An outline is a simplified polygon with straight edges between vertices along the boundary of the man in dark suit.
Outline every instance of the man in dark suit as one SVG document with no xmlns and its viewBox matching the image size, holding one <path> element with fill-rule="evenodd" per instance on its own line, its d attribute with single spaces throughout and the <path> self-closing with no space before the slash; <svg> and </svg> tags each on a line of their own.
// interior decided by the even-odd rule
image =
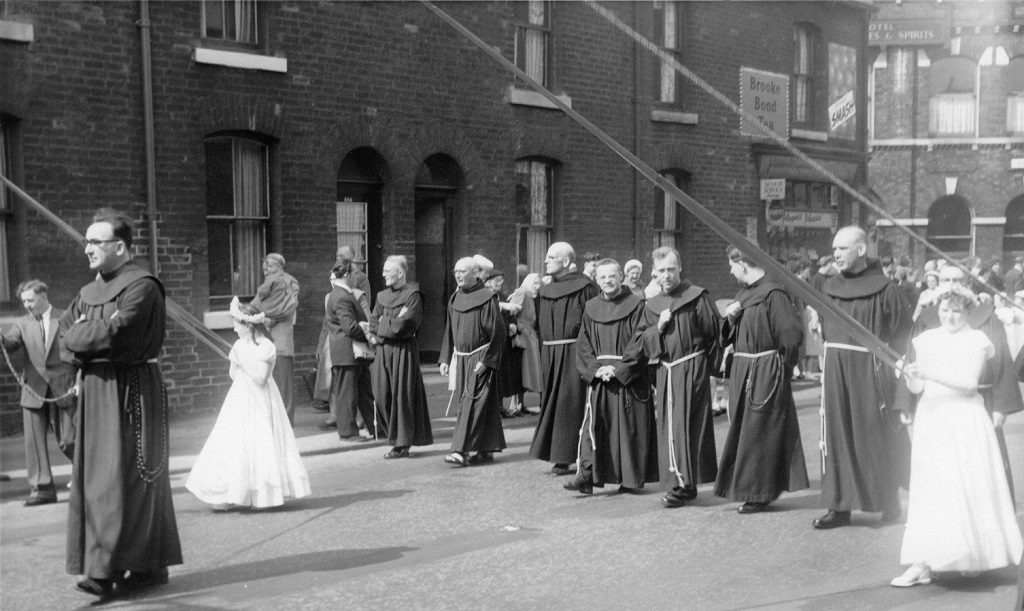
<svg viewBox="0 0 1024 611">
<path fill-rule="evenodd" d="M 1003 279 L 1005 291 L 1012 299 L 1017 291 L 1024 290 L 1024 258 L 1018 256 L 1014 258 L 1014 265 L 1006 274 Z"/>
<path fill-rule="evenodd" d="M 74 383 L 75 372 L 73 366 L 62 362 L 57 341 L 58 320 L 64 312 L 48 303 L 48 285 L 38 280 L 29 280 L 19 286 L 18 291 L 23 305 L 28 313 L 17 320 L 2 336 L 3 348 L 9 352 L 24 351 L 23 369 L 17 373 L 22 377 L 22 392 L 20 402 L 23 414 L 27 477 L 32 490 L 24 505 L 31 506 L 55 503 L 57 499 L 48 453 L 47 430 L 51 428 L 61 450 L 69 459 L 73 458 L 75 397 L 65 397 L 56 402 L 43 400 L 62 397 Z"/>
<path fill-rule="evenodd" d="M 374 410 L 369 367 L 373 359 L 359 349 L 368 349 L 367 340 L 369 306 L 367 296 L 361 291 L 351 286 L 352 261 L 342 258 L 331 273 L 332 291 L 328 297 L 324 324 L 328 330 L 332 376 L 329 402 L 337 426 L 339 438 L 349 441 L 366 441 L 360 435 L 356 419 L 357 409 L 370 433 L 374 437 Z"/>
</svg>

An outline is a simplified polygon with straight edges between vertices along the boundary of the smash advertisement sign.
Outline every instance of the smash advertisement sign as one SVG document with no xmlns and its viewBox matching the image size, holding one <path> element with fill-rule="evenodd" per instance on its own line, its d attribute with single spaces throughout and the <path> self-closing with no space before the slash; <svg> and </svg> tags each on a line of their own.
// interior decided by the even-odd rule
<svg viewBox="0 0 1024 611">
<path fill-rule="evenodd" d="M 855 116 L 856 108 L 854 97 L 854 92 L 850 90 L 829 106 L 830 131 L 834 132 L 840 127 L 846 123 Z"/>
</svg>

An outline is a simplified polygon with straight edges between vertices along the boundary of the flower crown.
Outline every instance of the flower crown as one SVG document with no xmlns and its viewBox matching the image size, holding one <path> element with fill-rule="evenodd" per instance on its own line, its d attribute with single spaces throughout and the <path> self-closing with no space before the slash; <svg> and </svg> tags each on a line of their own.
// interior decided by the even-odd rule
<svg viewBox="0 0 1024 611">
<path fill-rule="evenodd" d="M 230 315 L 237 321 L 252 325 L 265 323 L 266 318 L 265 314 L 262 312 L 252 315 L 246 313 L 242 311 L 240 302 L 238 297 L 234 296 L 230 305 Z"/>
<path fill-rule="evenodd" d="M 942 289 L 935 298 L 935 303 L 937 304 L 953 295 L 957 295 L 967 300 L 971 305 L 971 307 L 976 307 L 981 303 L 976 294 L 968 288 L 958 284 L 952 284 Z"/>
</svg>

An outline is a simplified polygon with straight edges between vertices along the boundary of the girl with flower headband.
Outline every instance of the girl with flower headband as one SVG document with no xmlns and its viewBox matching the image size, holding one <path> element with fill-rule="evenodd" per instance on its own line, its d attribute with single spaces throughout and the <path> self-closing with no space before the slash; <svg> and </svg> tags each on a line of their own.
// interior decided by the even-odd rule
<svg viewBox="0 0 1024 611">
<path fill-rule="evenodd" d="M 229 354 L 229 373 L 232 383 L 212 431 L 196 459 L 185 487 L 201 500 L 212 505 L 215 510 L 225 510 L 235 506 L 261 508 L 282 505 L 287 498 L 301 498 L 310 494 L 309 478 L 303 465 L 279 390 L 272 376 L 277 351 L 264 324 L 264 314 L 247 305 L 242 305 L 236 296 L 232 301 L 230 310 L 238 337 Z"/>
<path fill-rule="evenodd" d="M 917 360 L 903 369 L 909 391 L 921 395 L 914 418 L 908 514 L 900 561 L 911 565 L 904 574 L 890 581 L 895 588 L 931 583 L 934 571 L 959 571 L 967 576 L 1017 563 L 1024 549 L 993 424 L 978 389 L 983 369 L 996 350 L 984 332 L 969 327 L 967 313 L 980 302 L 967 288 L 955 284 L 942 289 L 937 298 L 940 327 L 925 331 L 913 339 Z M 910 424 L 910 415 L 903 415 L 904 422 Z"/>
</svg>

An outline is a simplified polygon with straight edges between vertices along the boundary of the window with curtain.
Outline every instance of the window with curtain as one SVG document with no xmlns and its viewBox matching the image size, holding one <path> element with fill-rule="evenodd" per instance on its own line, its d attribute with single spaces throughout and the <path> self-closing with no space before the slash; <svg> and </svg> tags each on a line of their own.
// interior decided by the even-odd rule
<svg viewBox="0 0 1024 611">
<path fill-rule="evenodd" d="M 1005 81 L 1007 85 L 1007 131 L 1012 134 L 1019 134 L 1024 133 L 1024 56 L 1018 56 L 1011 59 L 1005 69 Z"/>
<path fill-rule="evenodd" d="M 685 218 L 684 213 L 679 204 L 665 191 L 656 187 L 655 192 L 655 216 L 654 220 L 655 232 L 655 248 L 665 246 L 679 249 L 682 242 L 682 238 L 685 227 Z M 689 191 L 689 174 L 681 170 L 667 170 L 660 173 L 666 179 L 685 193 Z"/>
<path fill-rule="evenodd" d="M 819 36 L 816 28 L 810 24 L 800 23 L 795 25 L 794 32 L 792 94 L 792 119 L 794 123 L 808 126 L 814 122 L 814 101 L 815 73 L 817 61 L 816 52 Z"/>
<path fill-rule="evenodd" d="M 259 44 L 258 27 L 258 0 L 203 0 L 202 25 L 202 30 L 204 38 L 254 45 Z"/>
<path fill-rule="evenodd" d="M 13 195 L 5 185 L 0 185 L 0 260 L 0 302 L 14 301 L 21 297 L 13 294 L 15 289 L 12 285 L 14 275 L 13 264 L 13 253 L 11 247 L 11 233 L 13 229 Z M 0 114 L 0 171 L 4 176 L 9 178 L 13 176 L 14 163 L 13 158 L 13 140 L 14 120 Z"/>
<path fill-rule="evenodd" d="M 956 256 L 964 256 L 971 254 L 972 232 L 970 208 L 967 201 L 959 196 L 954 195 L 939 197 L 930 207 L 928 213 L 927 239 L 940 249 Z"/>
<path fill-rule="evenodd" d="M 262 278 L 261 263 L 267 251 L 270 215 L 269 164 L 269 146 L 259 141 L 241 137 L 216 137 L 206 140 L 206 187 L 209 273 L 209 286 L 211 300 L 241 296 L 253 296 Z"/>
<path fill-rule="evenodd" d="M 678 3 L 670 0 L 654 0 L 654 39 L 661 49 L 681 64 L 680 8 Z M 681 79 L 671 63 L 659 58 L 658 65 L 659 74 L 656 82 L 658 87 L 657 98 L 659 102 L 667 104 L 676 104 L 680 102 L 680 89 Z"/>
<path fill-rule="evenodd" d="M 549 89 L 551 85 L 550 52 L 550 2 L 546 0 L 528 0 L 524 2 L 516 2 L 516 34 L 514 54 L 516 66 L 522 70 L 530 77 Z"/>
<path fill-rule="evenodd" d="M 546 160 L 522 159 L 515 162 L 515 200 L 518 232 L 517 241 L 517 261 L 528 266 L 531 272 L 543 273 L 546 252 L 551 242 L 553 229 L 555 164 Z"/>
<path fill-rule="evenodd" d="M 976 95 L 975 86 L 977 62 L 969 58 L 960 56 L 952 56 L 933 62 L 930 67 L 930 83 L 932 95 L 929 100 L 929 131 L 931 135 L 948 136 L 970 136 L 976 132 Z"/>
</svg>

